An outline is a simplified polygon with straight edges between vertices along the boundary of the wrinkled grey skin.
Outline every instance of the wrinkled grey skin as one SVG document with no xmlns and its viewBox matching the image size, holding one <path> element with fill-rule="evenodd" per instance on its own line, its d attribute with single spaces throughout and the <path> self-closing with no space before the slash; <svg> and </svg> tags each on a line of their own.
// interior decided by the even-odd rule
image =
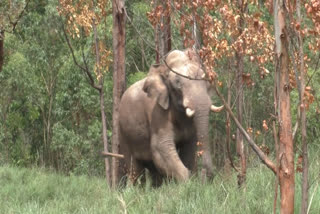
<svg viewBox="0 0 320 214">
<path fill-rule="evenodd" d="M 210 85 L 204 80 L 190 80 L 180 76 L 169 70 L 166 65 L 161 65 L 157 66 L 152 66 L 147 77 L 137 82 L 133 85 L 123 94 L 120 105 L 120 116 L 119 120 L 120 126 L 120 152 L 124 154 L 125 158 L 125 165 L 128 172 L 131 171 L 131 181 L 135 182 L 135 179 L 142 174 L 145 168 L 148 168 L 155 182 L 161 182 L 161 177 L 172 177 L 180 181 L 186 181 L 190 176 L 190 171 L 194 170 L 195 166 L 196 145 L 198 141 L 203 143 L 203 164 L 206 170 L 208 176 L 212 176 L 213 170 L 212 161 L 208 144 L 208 132 L 209 114 L 211 103 L 209 92 Z M 177 51 L 170 52 L 166 58 L 167 64 L 175 71 L 187 76 L 200 79 L 204 73 L 200 66 L 199 60 L 193 50 Z M 188 117 L 185 112 L 187 108 L 195 112 L 193 115 Z"/>
</svg>

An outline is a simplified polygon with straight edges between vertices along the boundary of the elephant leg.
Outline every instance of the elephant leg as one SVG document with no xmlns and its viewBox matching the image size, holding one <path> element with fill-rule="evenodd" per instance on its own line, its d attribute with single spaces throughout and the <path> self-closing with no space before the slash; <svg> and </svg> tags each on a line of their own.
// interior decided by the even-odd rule
<svg viewBox="0 0 320 214">
<path fill-rule="evenodd" d="M 162 175 L 157 171 L 153 173 L 152 172 L 151 178 L 152 176 L 152 186 L 154 187 L 158 187 L 162 185 L 164 179 L 163 175 Z"/>
<path fill-rule="evenodd" d="M 153 187 L 157 187 L 161 186 L 161 185 L 163 182 L 164 177 L 163 175 L 159 173 L 158 169 L 156 167 L 153 162 L 150 162 L 147 166 L 147 170 L 148 168 L 150 179 L 151 177 L 152 185 Z"/>
<path fill-rule="evenodd" d="M 120 180 L 119 185 L 121 186 L 125 186 L 127 181 L 127 178 L 129 170 L 128 165 L 129 161 L 127 161 L 128 157 L 130 157 L 130 153 L 127 145 L 122 141 L 121 140 L 122 138 L 120 134 L 120 138 L 119 153 L 123 155 L 124 155 L 124 159 L 120 159 L 119 162 L 119 178 Z"/>
<path fill-rule="evenodd" d="M 152 136 L 151 146 L 151 150 L 153 158 L 155 165 L 161 172 L 165 173 L 165 175 L 174 177 L 175 178 L 179 181 L 184 181 L 188 179 L 189 177 L 189 170 L 185 167 L 180 158 L 177 152 L 173 138 L 171 139 L 164 139 L 153 137 Z"/>
<path fill-rule="evenodd" d="M 182 146 L 179 149 L 179 155 L 184 165 L 192 172 L 194 172 L 196 167 L 195 168 L 196 158 L 196 149 L 197 151 L 196 144 L 196 140 L 188 142 L 184 142 Z"/>
<path fill-rule="evenodd" d="M 137 180 L 143 173 L 144 172 L 144 168 L 140 162 L 135 159 L 132 155 L 130 150 L 128 146 L 125 142 L 126 142 L 124 138 L 120 135 L 120 153 L 124 155 L 124 160 L 120 160 L 120 184 L 124 186 L 126 182 L 132 183 L 130 184 L 135 184 Z"/>
</svg>

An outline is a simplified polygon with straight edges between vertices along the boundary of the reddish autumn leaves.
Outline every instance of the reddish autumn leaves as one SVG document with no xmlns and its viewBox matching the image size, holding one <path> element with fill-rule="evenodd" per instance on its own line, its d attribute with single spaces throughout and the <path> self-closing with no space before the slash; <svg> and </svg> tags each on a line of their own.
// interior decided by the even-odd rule
<svg viewBox="0 0 320 214">
<path fill-rule="evenodd" d="M 291 64 L 289 77 L 290 83 L 290 89 L 299 87 L 299 83 L 301 79 L 300 75 L 297 75 L 297 68 L 301 67 L 301 63 L 304 68 L 304 72 L 306 76 L 308 71 L 311 60 L 307 54 L 305 54 L 302 56 L 299 55 L 299 51 L 294 44 L 295 43 L 294 38 L 299 36 L 305 41 L 308 46 L 309 51 L 315 53 L 319 51 L 320 45 L 320 2 L 317 0 L 307 0 L 302 2 L 306 12 L 306 16 L 303 20 L 299 20 L 296 16 L 289 16 L 290 24 L 291 39 L 293 55 L 292 57 L 293 59 Z M 303 91 L 303 101 L 300 105 L 300 109 L 304 108 L 308 111 L 310 104 L 314 103 L 314 97 L 312 88 L 309 86 L 307 84 Z M 293 15 L 296 7 L 296 1 L 288 2 L 288 8 Z"/>
<path fill-rule="evenodd" d="M 249 13 L 245 13 L 248 7 L 247 3 L 238 7 L 235 2 L 216 0 L 207 1 L 201 0 L 194 1 L 188 0 L 177 0 L 173 2 L 166 0 L 166 10 L 160 5 L 148 13 L 149 20 L 154 26 L 164 16 L 171 15 L 173 22 L 178 28 L 183 39 L 184 47 L 192 47 L 195 43 L 195 39 L 193 35 L 195 25 L 202 37 L 202 46 L 199 51 L 204 66 L 207 73 L 215 73 L 215 69 L 219 60 L 226 57 L 233 57 L 236 52 L 240 53 L 248 57 L 251 62 L 257 64 L 261 70 L 260 75 L 262 79 L 269 73 L 268 69 L 265 67 L 266 63 L 273 60 L 273 55 L 274 39 L 272 35 L 272 27 L 262 20 L 257 1 L 248 1 L 253 5 L 255 12 Z M 254 84 L 250 79 L 250 74 L 244 77 L 247 85 Z M 244 26 L 238 27 L 241 19 L 242 23 L 246 23 Z M 216 74 L 210 76 L 216 77 Z"/>
<path fill-rule="evenodd" d="M 111 7 L 110 2 L 106 0 L 98 0 L 94 1 L 80 0 L 77 1 L 73 0 L 59 0 L 59 7 L 57 7 L 59 14 L 65 17 L 67 26 L 66 30 L 74 39 L 83 36 L 87 37 L 93 32 L 94 26 L 98 26 L 102 20 L 106 18 L 107 14 L 111 13 L 110 9 Z M 94 71 L 97 79 L 99 80 L 103 75 L 107 71 L 108 71 L 112 61 L 111 56 L 112 52 L 108 49 L 103 41 L 97 41 L 98 43 L 96 48 L 94 43 L 91 50 L 94 56 L 97 48 L 98 48 L 99 56 L 99 64 L 95 64 Z"/>
<path fill-rule="evenodd" d="M 318 0 L 308 0 L 310 1 L 306 1 L 304 6 L 307 12 L 307 16 L 309 17 L 313 24 L 313 26 L 308 29 L 307 27 L 305 30 L 301 29 L 302 32 L 307 35 L 312 35 L 311 39 L 312 39 L 309 43 L 309 49 L 315 51 L 319 51 L 320 47 L 320 36 L 319 38 L 320 32 L 320 1 Z"/>
<path fill-rule="evenodd" d="M 108 8 L 110 11 L 110 2 L 106 0 L 98 0 L 94 1 L 82 0 L 74 1 L 76 0 L 59 0 L 59 7 L 57 7 L 59 14 L 64 16 L 67 20 L 66 19 L 68 26 L 67 31 L 74 37 L 80 37 L 80 30 L 84 30 L 85 34 L 88 36 L 92 29 L 93 24 L 98 25 L 101 20 L 107 16 L 108 12 Z"/>
<path fill-rule="evenodd" d="M 238 5 L 238 1 L 206 0 L 177 0 L 173 1 L 165 0 L 163 4 L 155 7 L 147 14 L 149 20 L 153 26 L 157 25 L 163 17 L 170 16 L 172 21 L 177 27 L 183 39 L 183 43 L 185 47 L 192 47 L 195 43 L 194 30 L 201 35 L 202 45 L 198 50 L 208 77 L 212 79 L 217 79 L 216 71 L 219 61 L 226 58 L 234 59 L 235 53 L 239 53 L 245 56 L 246 61 L 259 67 L 258 74 L 262 80 L 266 78 L 270 72 L 266 66 L 269 62 L 273 62 L 274 58 L 274 40 L 273 25 L 268 23 L 265 18 L 262 8 L 268 8 L 270 13 L 274 13 L 272 9 L 273 4 L 271 0 L 265 1 L 264 5 L 259 4 L 257 0 L 244 1 L 242 5 Z M 319 50 L 320 46 L 320 2 L 317 0 L 306 0 L 303 5 L 307 13 L 306 19 L 303 24 L 294 16 L 290 16 L 290 25 L 291 31 L 299 32 L 303 38 L 308 37 L 308 46 L 310 50 L 315 51 Z M 298 87 L 297 81 L 300 77 L 296 75 L 295 67 L 300 67 L 300 57 L 297 50 L 293 50 L 293 61 L 290 66 L 289 81 L 289 89 L 291 90 Z M 308 109 L 310 104 L 314 101 L 313 92 L 310 86 L 306 86 L 304 93 L 304 103 L 299 107 Z M 255 86 L 251 69 L 242 74 L 242 79 L 247 87 Z M 288 6 L 287 9 L 293 13 L 296 9 L 296 1 L 286 1 Z M 305 67 L 306 74 L 311 60 L 306 54 L 303 58 Z M 307 19 L 312 25 L 304 23 Z M 243 25 L 239 27 L 240 20 Z M 220 81 L 219 86 L 224 85 Z M 152 1 L 153 6 L 155 1 Z"/>
</svg>

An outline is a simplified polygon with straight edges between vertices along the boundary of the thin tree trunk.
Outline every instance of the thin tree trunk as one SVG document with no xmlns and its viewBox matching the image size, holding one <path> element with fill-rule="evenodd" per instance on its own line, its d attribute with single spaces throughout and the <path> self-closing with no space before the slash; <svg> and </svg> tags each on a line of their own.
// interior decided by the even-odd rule
<svg viewBox="0 0 320 214">
<path fill-rule="evenodd" d="M 156 62 L 160 64 L 160 60 L 171 50 L 171 20 L 170 15 L 166 15 L 166 13 L 164 13 L 161 18 L 159 23 L 156 25 L 155 29 L 155 33 L 156 53 Z M 156 6 L 160 4 L 162 4 L 164 11 L 168 10 L 166 1 L 159 1 L 154 5 Z"/>
<path fill-rule="evenodd" d="M 45 152 L 46 150 L 45 157 L 46 165 L 48 166 L 55 167 L 54 162 L 54 155 L 51 148 L 52 134 L 52 125 L 54 121 L 53 112 L 55 97 L 55 90 L 57 82 L 56 83 L 57 77 L 57 69 L 53 66 L 54 64 L 55 63 L 50 60 L 49 61 L 49 68 L 47 72 L 41 72 L 41 76 L 43 81 L 43 84 L 46 90 L 48 98 L 48 104 L 43 106 L 43 115 L 45 123 L 44 122 L 45 130 L 44 128 L 45 136 Z"/>
<path fill-rule="evenodd" d="M 108 148 L 107 129 L 107 126 L 106 119 L 104 103 L 104 92 L 102 88 L 100 92 L 99 91 L 100 97 L 100 106 L 102 125 L 102 134 L 104 147 L 104 151 L 107 152 L 109 151 Z M 105 161 L 105 171 L 107 183 L 109 186 L 110 188 L 111 184 L 110 167 L 110 163 L 108 158 L 106 156 Z"/>
<path fill-rule="evenodd" d="M 53 99 L 52 88 L 50 88 L 50 93 L 48 94 L 49 98 L 48 116 L 47 117 L 47 136 L 46 134 L 47 140 L 48 157 L 49 165 L 52 166 L 53 166 L 53 155 L 51 149 L 51 142 L 52 138 L 51 136 L 52 132 L 51 121 L 52 123 L 51 118 L 52 113 Z M 49 83 L 50 85 L 52 84 L 50 83 Z"/>
<path fill-rule="evenodd" d="M 279 139 L 279 159 L 280 163 L 279 174 L 281 201 L 280 214 L 290 214 L 294 213 L 294 195 L 295 191 L 294 174 L 294 158 L 292 134 L 292 130 L 290 106 L 290 98 L 289 75 L 289 65 L 288 42 L 288 35 L 286 27 L 286 14 L 284 2 L 283 0 L 275 0 L 274 9 L 275 34 L 277 62 L 276 71 L 279 77 L 278 82 L 279 88 L 277 88 L 278 94 L 278 107 Z"/>
<path fill-rule="evenodd" d="M 98 89 L 100 98 L 100 107 L 102 126 L 102 136 L 104 148 L 104 151 L 107 152 L 109 151 L 108 146 L 107 131 L 107 127 L 105 111 L 104 100 L 104 86 L 103 88 L 104 82 L 104 77 L 101 75 L 99 82 L 100 89 Z M 100 59 L 99 40 L 96 28 L 95 20 L 93 20 L 93 27 L 95 40 L 96 60 L 96 66 L 98 74 L 101 74 L 100 65 Z M 111 187 L 111 182 L 110 167 L 110 163 L 108 158 L 105 158 L 105 168 L 106 180 L 109 187 Z"/>
<path fill-rule="evenodd" d="M 301 110 L 301 124 L 302 144 L 302 150 L 303 156 L 302 169 L 303 167 L 302 176 L 302 199 L 301 214 L 305 214 L 307 213 L 308 203 L 308 191 L 309 187 L 308 176 L 308 170 L 309 166 L 308 161 L 308 152 L 307 135 L 306 131 L 307 127 L 306 123 L 306 119 L 305 104 Z M 301 79 L 301 87 L 305 87 L 304 82 L 303 84 Z M 303 92 L 302 94 L 302 100 L 303 98 Z"/>
<path fill-rule="evenodd" d="M 7 120 L 8 107 L 7 107 L 6 107 L 3 113 L 3 117 L 0 119 L 2 119 L 3 129 L 4 138 L 3 141 L 5 149 L 5 163 L 9 163 L 9 154 L 10 152 L 9 147 L 8 132 L 7 128 L 7 124 L 6 120 Z M 10 100 L 8 103 L 8 106 L 11 102 Z"/>
<path fill-rule="evenodd" d="M 156 64 L 159 64 L 160 62 L 160 53 L 159 46 L 160 48 L 159 42 L 160 44 L 159 39 L 159 35 L 158 31 L 159 33 L 158 27 L 159 29 L 159 25 L 156 25 L 154 31 L 155 38 L 155 42 L 156 58 Z"/>
<path fill-rule="evenodd" d="M 232 164 L 232 158 L 230 148 L 231 130 L 231 125 L 230 116 L 228 111 L 226 111 L 226 143 L 228 158 L 231 160 L 229 160 Z M 227 100 L 229 107 L 231 104 L 231 83 L 230 85 L 231 80 L 230 76 L 230 72 L 228 69 L 228 83 L 227 96 Z"/>
<path fill-rule="evenodd" d="M 166 55 L 171 49 L 171 20 L 170 16 L 165 16 L 164 18 L 163 16 L 164 30 L 162 42 L 163 48 L 163 55 Z"/>
<path fill-rule="evenodd" d="M 145 61 L 145 57 L 144 44 L 142 39 L 140 37 L 139 39 L 141 50 L 141 59 L 142 69 L 143 73 L 145 70 L 145 66 L 146 62 Z"/>
<path fill-rule="evenodd" d="M 238 121 L 242 124 L 243 116 L 243 83 L 242 79 L 243 69 L 243 58 L 242 54 L 237 53 L 237 68 L 236 81 L 237 99 L 236 103 L 237 109 L 237 117 Z M 246 175 L 246 161 L 245 152 L 244 148 L 243 137 L 239 129 L 238 128 L 236 134 L 237 153 L 239 157 L 240 163 L 240 170 L 238 176 L 238 183 L 239 187 L 243 186 L 244 183 L 245 185 Z"/>
<path fill-rule="evenodd" d="M 197 24 L 195 14 L 193 14 L 193 24 L 192 31 L 192 35 L 194 42 L 193 49 L 198 50 L 199 50 L 200 46 L 199 34 L 197 34 Z"/>
<path fill-rule="evenodd" d="M 103 84 L 104 86 L 104 80 L 102 74 L 99 80 L 99 85 L 96 85 L 93 77 L 90 72 L 86 63 L 86 60 L 83 53 L 82 54 L 82 58 L 84 62 L 84 66 L 80 65 L 77 61 L 72 47 L 64 27 L 62 29 L 68 46 L 72 55 L 73 60 L 75 64 L 76 65 L 87 75 L 89 84 L 95 89 L 99 91 L 100 101 L 100 106 L 102 125 L 102 138 L 105 152 L 108 152 L 107 126 L 104 104 L 104 89 Z M 93 21 L 93 26 L 95 40 L 96 60 L 97 71 L 100 75 L 102 73 L 101 72 L 99 68 L 100 62 L 100 52 L 98 44 L 99 44 L 99 41 L 97 33 L 95 20 L 91 20 Z M 105 158 L 105 166 L 106 180 L 108 185 L 111 186 L 111 181 L 110 166 L 109 159 Z"/>
<path fill-rule="evenodd" d="M 279 133 L 277 131 L 275 121 L 273 121 L 273 131 L 274 139 L 276 154 L 276 174 L 275 185 L 274 202 L 273 213 L 276 214 L 277 206 L 278 195 L 279 183 L 280 178 L 279 177 L 280 160 L 279 159 L 279 145 L 278 141 L 279 137 Z M 277 73 L 275 73 L 274 78 L 274 88 L 273 92 L 274 100 L 274 115 L 277 115 L 278 107 L 278 93 L 279 83 L 278 78 L 279 80 L 279 74 Z"/>
<path fill-rule="evenodd" d="M 125 24 L 126 18 L 124 4 L 125 6 L 124 0 L 112 0 L 113 22 L 113 84 L 114 82 L 113 91 L 113 114 L 112 123 L 113 127 L 112 136 L 112 152 L 118 155 L 119 151 L 119 105 L 121 96 L 125 89 Z M 112 158 L 112 185 L 115 189 L 119 181 L 118 175 L 119 171 L 119 162 L 117 158 Z"/>
<path fill-rule="evenodd" d="M 48 152 L 47 138 L 46 135 L 46 121 L 44 109 L 42 109 L 42 113 L 43 125 L 44 123 L 43 128 L 43 138 L 44 144 L 42 158 L 42 166 L 46 166 L 44 167 L 48 166 L 46 165 L 48 161 L 47 162 Z"/>
<path fill-rule="evenodd" d="M 0 29 L 0 71 L 1 73 L 4 62 L 4 37 L 5 39 L 4 31 Z"/>
<path fill-rule="evenodd" d="M 242 76 L 243 78 L 244 64 L 244 58 L 242 53 L 240 49 L 239 51 L 236 52 L 237 68 L 236 81 L 237 101 L 236 99 L 237 112 L 237 117 L 238 121 L 242 124 L 243 120 L 243 101 L 244 97 L 243 92 L 243 81 Z M 243 186 L 244 183 L 245 185 L 246 175 L 246 158 L 243 140 L 243 136 L 238 128 L 236 134 L 237 153 L 240 161 L 240 170 L 238 176 L 238 183 L 239 187 Z M 240 14 L 240 19 L 238 27 L 239 35 L 241 35 L 243 30 L 244 21 L 243 19 L 244 7 L 242 0 L 238 0 L 238 6 L 242 14 Z M 244 51 L 245 47 L 243 47 Z"/>
<path fill-rule="evenodd" d="M 308 191 L 309 187 L 308 178 L 308 151 L 306 125 L 306 112 L 304 99 L 305 83 L 304 58 L 302 37 L 299 31 L 298 33 L 299 46 L 300 66 L 300 102 L 301 126 L 302 148 L 302 153 L 303 158 L 302 167 L 302 194 L 301 209 L 300 213 L 303 214 L 307 214 L 308 204 Z M 297 0 L 296 5 L 297 8 L 298 22 L 301 23 L 301 7 L 300 0 Z"/>
<path fill-rule="evenodd" d="M 231 166 L 233 168 L 238 172 L 238 170 L 234 164 L 231 153 L 230 143 L 231 139 L 231 124 L 230 115 L 228 111 L 226 111 L 226 150 L 228 159 L 229 167 Z M 232 84 L 231 73 L 231 69 L 229 66 L 228 73 L 228 81 L 227 98 L 227 103 L 229 107 L 231 104 L 231 88 Z"/>
</svg>

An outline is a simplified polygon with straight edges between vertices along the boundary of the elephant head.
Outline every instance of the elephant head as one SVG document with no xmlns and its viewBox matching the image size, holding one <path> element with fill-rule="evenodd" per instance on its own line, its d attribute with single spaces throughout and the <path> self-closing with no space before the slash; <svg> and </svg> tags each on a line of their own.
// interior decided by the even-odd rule
<svg viewBox="0 0 320 214">
<path fill-rule="evenodd" d="M 143 89 L 148 95 L 150 97 L 156 98 L 158 104 L 165 110 L 169 109 L 179 113 L 185 117 L 192 118 L 196 130 L 197 140 L 202 143 L 202 148 L 203 152 L 202 156 L 203 160 L 203 164 L 207 172 L 207 176 L 212 176 L 213 169 L 209 146 L 209 140 L 208 136 L 209 128 L 209 114 L 210 110 L 218 112 L 224 107 L 217 107 L 211 104 L 210 91 L 212 91 L 211 84 L 202 78 L 205 74 L 201 67 L 200 59 L 194 51 L 187 49 L 189 50 L 182 51 L 176 50 L 169 53 L 165 60 L 164 64 L 152 67 L 145 82 Z"/>
</svg>

